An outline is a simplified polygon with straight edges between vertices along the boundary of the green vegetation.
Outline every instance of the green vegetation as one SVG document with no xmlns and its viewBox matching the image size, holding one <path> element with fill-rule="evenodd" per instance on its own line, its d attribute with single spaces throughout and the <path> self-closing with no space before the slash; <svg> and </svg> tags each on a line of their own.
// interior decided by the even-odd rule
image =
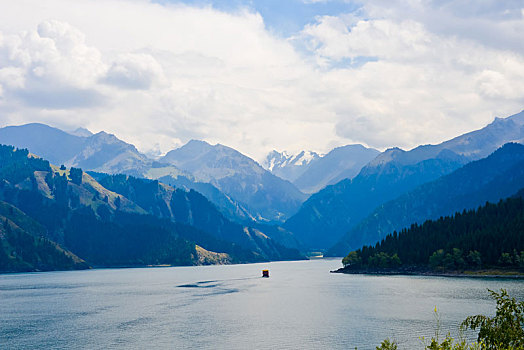
<svg viewBox="0 0 524 350">
<path fill-rule="evenodd" d="M 0 179 L 16 184 L 23 181 L 32 176 L 35 171 L 51 171 L 49 162 L 41 159 L 40 158 L 30 157 L 27 149 L 17 150 L 11 146 L 2 146 L 0 148 Z"/>
<path fill-rule="evenodd" d="M 39 228 L 21 227 L 22 231 L 12 230 L 9 223 L 0 233 L 0 271 L 26 271 L 79 268 L 77 263 L 59 259 L 63 255 L 74 257 L 86 267 L 93 266 L 191 265 L 209 263 L 237 263 L 266 261 L 270 259 L 298 259 L 302 257 L 298 251 L 281 246 L 257 230 L 234 223 L 225 218 L 205 197 L 196 192 L 176 189 L 156 181 L 141 179 L 130 176 L 97 174 L 100 183 L 78 168 L 59 168 L 31 155 L 25 150 L 17 150 L 10 146 L 0 146 L 0 200 L 10 204 L 16 214 L 21 213 L 32 220 Z M 49 257 L 54 249 L 61 252 Z M 203 248 L 197 251 L 196 244 Z M 10 222 L 15 222 L 14 218 L 9 217 Z"/>
<path fill-rule="evenodd" d="M 395 230 L 400 231 L 414 223 L 421 224 L 428 220 L 436 220 L 443 216 L 449 216 L 455 213 L 477 208 L 487 202 L 496 203 L 500 200 L 511 196 L 524 187 L 524 145 L 508 143 L 486 158 L 466 164 L 448 175 L 440 177 L 434 181 L 425 183 L 395 199 L 377 207 L 363 220 L 347 232 L 344 238 L 325 255 L 338 256 L 366 245 L 373 245 Z M 340 253 L 333 255 L 334 251 Z"/>
<path fill-rule="evenodd" d="M 492 317 L 481 315 L 471 316 L 466 318 L 461 325 L 461 332 L 467 329 L 478 330 L 478 335 L 477 342 L 469 344 L 464 340 L 455 340 L 448 333 L 442 341 L 439 340 L 440 336 L 440 317 L 435 307 L 435 312 L 437 323 L 435 334 L 431 339 L 428 345 L 426 342 L 423 349 L 430 350 L 520 350 L 524 349 L 524 302 L 515 299 L 509 296 L 506 290 L 501 289 L 500 293 L 489 290 L 492 296 L 496 301 L 496 314 Z M 396 342 L 386 339 L 375 349 L 380 350 L 394 350 L 398 349 Z M 424 337 L 421 341 L 425 342 Z"/>
<path fill-rule="evenodd" d="M 398 345 L 395 342 L 388 339 L 385 339 L 381 344 L 380 346 L 376 347 L 376 350 L 396 350 L 398 349 Z"/>
<path fill-rule="evenodd" d="M 462 327 L 475 330 L 479 329 L 478 341 L 482 344 L 483 348 L 490 350 L 501 349 L 524 349 L 524 302 L 515 300 L 508 295 L 507 291 L 502 289 L 500 294 L 490 290 L 491 295 L 495 299 L 497 304 L 495 316 L 491 318 L 483 315 L 470 316 L 462 323 Z"/>
<path fill-rule="evenodd" d="M 43 227 L 16 208 L 4 202 L 0 201 L 0 272 L 39 271 L 81 269 L 89 268 L 87 264 L 79 258 L 50 240 L 41 235 L 46 232 Z"/>
<path fill-rule="evenodd" d="M 346 179 L 329 186 L 314 194 L 303 204 L 298 212 L 287 220 L 283 227 L 290 231 L 299 233 L 304 246 L 323 248 L 333 247 L 326 252 L 324 256 L 339 256 L 348 252 L 351 247 L 361 247 L 359 243 L 368 244 L 382 238 L 362 241 L 361 233 L 354 230 L 357 225 L 373 213 L 374 209 L 414 189 L 418 186 L 436 179 L 455 170 L 464 164 L 459 160 L 441 158 L 424 160 L 416 164 L 404 165 L 392 161 L 364 167 L 360 173 L 354 179 Z M 337 244 L 338 237 L 342 237 L 342 241 Z"/>
<path fill-rule="evenodd" d="M 110 205 L 108 194 L 114 198 L 118 197 L 94 181 L 82 181 L 83 173 L 81 169 L 71 168 L 69 172 L 52 168 L 48 162 L 30 156 L 27 150 L 17 150 L 9 146 L 0 146 L 0 200 L 4 200 L 6 209 L 2 211 L 0 206 L 0 219 L 4 219 L 0 229 L 0 271 L 26 271 L 83 268 L 89 267 L 79 256 L 91 265 L 106 266 L 151 265 L 167 264 L 174 265 L 191 265 L 199 261 L 194 243 L 183 236 L 197 237 L 196 229 L 150 215 L 141 215 L 136 212 L 123 212 L 116 210 L 117 204 Z"/>
<path fill-rule="evenodd" d="M 78 168 L 71 167 L 69 175 L 72 183 L 79 185 L 82 183 L 82 173 L 83 175 L 82 169 Z"/>
<path fill-rule="evenodd" d="M 230 254 L 234 262 L 252 262 L 273 259 L 283 260 L 290 259 L 301 259 L 302 257 L 298 250 L 285 247 L 256 233 L 253 229 L 249 228 L 249 234 L 246 234 L 244 226 L 229 220 L 205 197 L 197 191 L 191 190 L 187 191 L 165 185 L 156 180 L 141 179 L 126 175 L 109 175 L 95 174 L 100 184 L 109 190 L 113 191 L 127 198 L 136 203 L 150 214 L 162 218 L 167 218 L 178 223 L 192 226 L 204 233 L 197 236 L 185 236 L 208 250 Z M 264 233 L 271 230 L 269 226 L 263 227 Z"/>
<path fill-rule="evenodd" d="M 521 196 L 502 200 L 496 204 L 487 203 L 476 210 L 464 211 L 449 217 L 443 217 L 434 221 L 427 220 L 423 225 L 414 224 L 398 233 L 394 232 L 374 246 L 365 246 L 358 250 L 350 252 L 342 261 L 347 271 L 369 269 L 401 269 L 418 268 L 440 272 L 453 271 L 476 270 L 483 268 L 491 268 L 519 270 L 524 269 L 524 201 Z"/>
</svg>

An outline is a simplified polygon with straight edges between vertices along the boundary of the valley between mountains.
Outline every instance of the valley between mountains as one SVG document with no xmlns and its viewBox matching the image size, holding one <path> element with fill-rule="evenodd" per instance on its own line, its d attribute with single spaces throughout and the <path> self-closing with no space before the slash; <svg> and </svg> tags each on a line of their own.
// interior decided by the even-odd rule
<svg viewBox="0 0 524 350">
<path fill-rule="evenodd" d="M 510 198 L 521 198 L 524 184 L 524 111 L 505 118 L 497 118 L 487 126 L 436 145 L 422 145 L 411 150 L 392 148 L 382 152 L 362 145 L 346 145 L 322 154 L 307 150 L 294 154 L 271 151 L 261 164 L 230 147 L 194 140 L 155 159 L 138 151 L 136 147 L 106 132 L 92 133 L 84 128 L 68 132 L 43 124 L 8 126 L 0 129 L 0 272 L 39 271 L 134 266 L 223 264 L 305 259 L 310 255 L 343 256 L 355 251 L 367 259 L 373 255 L 362 247 L 374 247 L 391 258 L 396 253 L 379 245 L 401 232 L 405 235 L 427 234 L 434 243 L 445 235 L 437 230 L 430 235 L 414 227 L 428 221 L 469 211 Z M 497 266 L 501 254 L 510 254 L 514 266 L 519 266 L 520 252 L 524 250 L 524 229 L 524 217 L 520 204 L 509 201 L 516 208 L 511 217 L 500 215 L 511 228 L 511 244 L 514 253 L 503 243 L 495 256 L 484 261 Z M 479 230 L 468 233 L 471 241 L 483 239 L 484 248 L 505 235 Z M 430 246 L 433 250 L 443 249 L 443 254 L 456 248 L 444 239 L 440 245 Z M 498 225 L 485 209 L 478 215 L 489 217 L 492 228 Z M 443 232 L 465 221 L 452 220 Z M 423 263 L 429 263 L 429 251 Z M 397 251 L 407 251 L 405 245 Z"/>
</svg>

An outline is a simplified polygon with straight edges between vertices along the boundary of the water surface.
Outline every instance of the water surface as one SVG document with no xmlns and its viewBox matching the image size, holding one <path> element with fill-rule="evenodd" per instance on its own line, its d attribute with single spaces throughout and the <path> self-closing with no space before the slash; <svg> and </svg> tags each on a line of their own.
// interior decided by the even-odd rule
<svg viewBox="0 0 524 350">
<path fill-rule="evenodd" d="M 0 349 L 186 349 L 355 349 L 373 349 L 385 338 L 397 339 L 402 349 L 424 348 L 418 337 L 434 335 L 436 324 L 433 311 L 436 305 L 441 315 L 442 331 L 457 335 L 457 327 L 466 316 L 476 314 L 493 314 L 494 304 L 486 289 L 507 288 L 511 295 L 524 299 L 524 282 L 515 280 L 427 277 L 345 275 L 328 273 L 341 266 L 340 259 L 225 266 L 118 269 L 0 275 Z M 270 269 L 270 279 L 261 278 L 261 269 Z"/>
</svg>

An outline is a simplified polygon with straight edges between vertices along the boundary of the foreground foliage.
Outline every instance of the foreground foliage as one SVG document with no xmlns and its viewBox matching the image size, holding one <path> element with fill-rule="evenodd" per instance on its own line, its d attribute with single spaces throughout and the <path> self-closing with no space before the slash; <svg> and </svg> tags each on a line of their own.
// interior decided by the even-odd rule
<svg viewBox="0 0 524 350">
<path fill-rule="evenodd" d="M 490 290 L 490 292 L 497 303 L 496 315 L 492 318 L 482 315 L 470 316 L 462 323 L 462 327 L 475 330 L 479 330 L 478 340 L 483 344 L 483 349 L 524 349 L 524 302 L 515 300 L 509 296 L 506 290 L 502 289 L 500 293 Z"/>
<path fill-rule="evenodd" d="M 461 325 L 461 331 L 468 329 L 479 330 L 477 342 L 469 344 L 464 340 L 455 340 L 448 334 L 443 341 L 439 341 L 440 325 L 440 319 L 436 307 L 435 310 L 437 325 L 435 335 L 428 344 L 425 344 L 425 350 L 519 350 L 524 349 L 524 302 L 515 299 L 509 296 L 506 290 L 501 289 L 500 293 L 490 290 L 489 291 L 496 302 L 496 314 L 492 317 L 481 315 L 470 316 L 465 319 Z M 397 350 L 398 346 L 396 342 L 386 339 L 375 349 L 380 350 Z"/>
</svg>

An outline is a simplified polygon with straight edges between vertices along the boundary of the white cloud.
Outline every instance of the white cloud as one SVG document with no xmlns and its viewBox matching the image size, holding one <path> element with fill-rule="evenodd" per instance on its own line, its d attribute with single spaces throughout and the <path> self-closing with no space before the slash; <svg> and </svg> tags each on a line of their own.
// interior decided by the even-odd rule
<svg viewBox="0 0 524 350">
<path fill-rule="evenodd" d="M 325 16 L 317 18 L 317 23 L 309 25 L 303 30 L 301 38 L 307 41 L 312 52 L 320 64 L 329 67 L 345 59 L 356 60 L 361 57 L 374 57 L 374 61 L 352 69 L 329 69 L 325 76 L 332 76 L 332 82 L 341 89 L 333 95 L 339 95 L 345 89 L 352 100 L 340 101 L 332 106 L 339 116 L 336 129 L 339 136 L 354 140 L 360 140 L 377 147 L 396 145 L 407 147 L 422 143 L 436 142 L 484 125 L 498 112 L 504 115 L 521 110 L 524 104 L 524 56 L 520 53 L 483 45 L 469 37 L 451 36 L 430 32 L 424 24 L 413 19 L 399 20 L 379 18 L 375 19 L 345 20 L 344 16 L 336 17 Z"/>
<path fill-rule="evenodd" d="M 320 62 L 326 60 L 340 60 L 344 58 L 356 58 L 360 56 L 373 57 L 381 59 L 410 61 L 416 58 L 422 58 L 432 55 L 435 59 L 436 50 L 433 46 L 433 38 L 424 28 L 422 24 L 414 21 L 405 21 L 398 23 L 388 20 L 360 20 L 351 27 L 352 17 L 348 24 L 342 17 L 323 16 L 319 18 L 317 23 L 309 25 L 303 31 L 304 38 L 310 42 L 309 47 L 321 58 Z"/>
<path fill-rule="evenodd" d="M 20 57 L 18 61 L 27 69 L 27 74 L 38 80 L 42 81 L 51 85 L 62 84 L 83 88 L 90 87 L 103 72 L 105 68 L 101 61 L 101 54 L 97 49 L 86 45 L 85 40 L 85 35 L 77 29 L 66 23 L 52 20 L 39 23 L 37 33 L 29 32 L 26 36 L 21 36 L 19 45 L 13 48 L 11 53 L 15 60 Z"/>
<path fill-rule="evenodd" d="M 24 87 L 25 83 L 25 76 L 23 68 L 11 67 L 0 68 L 0 83 L 10 89 L 19 89 Z"/>
<path fill-rule="evenodd" d="M 260 14 L 241 9 L 230 14 L 212 8 L 181 5 L 163 5 L 142 0 L 67 1 L 63 0 L 0 2 L 0 111 L 3 125 L 37 121 L 71 129 L 82 125 L 95 132 L 105 129 L 146 151 L 158 147 L 164 152 L 193 138 L 226 144 L 259 159 L 272 148 L 291 150 L 310 149 L 324 152 L 335 146 L 356 141 L 377 147 L 413 147 L 420 143 L 437 142 L 484 125 L 496 115 L 501 116 L 520 111 L 524 105 L 524 47 L 518 38 L 524 27 L 521 10 L 511 3 L 492 2 L 482 7 L 477 2 L 369 1 L 359 13 L 319 17 L 292 38 L 281 38 L 268 31 Z M 467 15 L 472 8 L 476 16 Z"/>
<path fill-rule="evenodd" d="M 522 13 L 522 0 L 485 0 L 481 1 L 467 0 L 415 0 L 411 1 L 397 0 L 373 0 L 365 3 L 365 10 L 370 18 L 385 18 L 398 22 L 410 19 L 423 24 L 431 32 L 438 35 L 459 37 L 474 41 L 484 46 L 505 50 L 511 50 L 523 53 L 524 43 L 521 38 L 521 34 L 524 30 L 524 23 Z"/>
<path fill-rule="evenodd" d="M 125 54 L 118 57 L 112 64 L 103 80 L 106 83 L 127 89 L 149 89 L 154 83 L 158 83 L 164 80 L 162 67 L 160 65 L 151 55 L 145 54 Z"/>
<path fill-rule="evenodd" d="M 19 102 L 17 115 L 23 111 L 23 107 L 61 109 L 90 107 L 103 101 L 101 94 L 95 90 L 96 81 L 105 69 L 100 52 L 95 48 L 85 45 L 85 35 L 69 24 L 57 21 L 43 21 L 38 26 L 37 30 L 5 35 L 0 42 L 0 55 L 3 59 L 4 64 L 0 67 L 0 82 L 4 89 L 4 101 L 13 109 Z"/>
</svg>

